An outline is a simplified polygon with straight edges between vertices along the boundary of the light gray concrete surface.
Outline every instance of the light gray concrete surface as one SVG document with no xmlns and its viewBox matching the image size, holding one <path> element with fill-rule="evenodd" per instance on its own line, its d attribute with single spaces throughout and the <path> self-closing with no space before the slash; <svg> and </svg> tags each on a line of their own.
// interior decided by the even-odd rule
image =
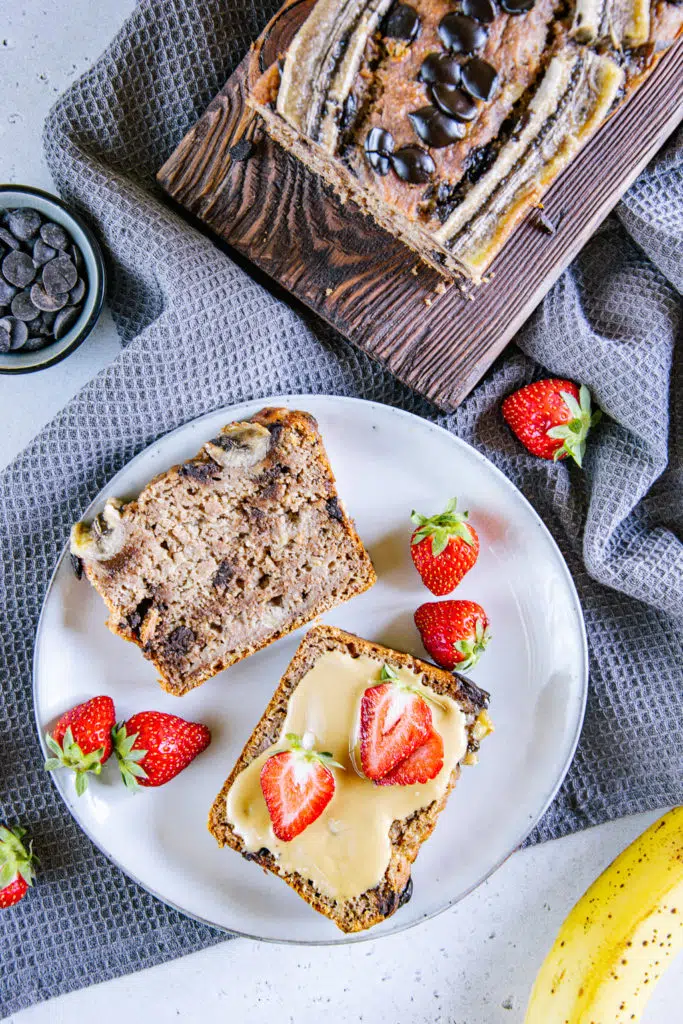
<svg viewBox="0 0 683 1024">
<path fill-rule="evenodd" d="M 76 1019 L 108 1024 L 175 1021 L 316 1024 L 326 1020 L 332 1024 L 521 1024 L 533 978 L 561 922 L 577 898 L 610 860 L 657 816 L 652 814 L 629 818 L 513 856 L 486 884 L 455 908 L 407 933 L 354 946 L 310 949 L 237 940 L 152 969 L 55 999 L 13 1016 L 13 1024 L 70 1024 Z M 19 3 L 0 0 L 0 180 L 52 188 L 41 154 L 41 123 L 55 97 L 96 58 L 133 6 L 130 0 L 69 0 L 60 4 L 29 0 Z M 54 368 L 17 378 L 0 376 L 0 466 L 7 464 L 90 377 L 114 358 L 120 348 L 110 318 L 106 315 L 82 348 Z M 683 963 L 672 966 L 647 1008 L 645 1024 L 671 1024 L 682 1019 Z"/>
<path fill-rule="evenodd" d="M 28 0 L 24 3 L 0 0 L 0 183 L 18 183 L 53 191 L 50 175 L 42 156 L 41 133 L 43 120 L 59 94 L 96 59 L 134 5 L 130 0 L 109 0 L 103 4 L 79 0 Z M 63 362 L 44 370 L 19 376 L 0 375 L 0 407 L 1 413 L 0 468 L 27 445 L 40 427 L 49 421 L 86 382 L 118 353 L 120 346 L 109 312 L 105 310 L 96 328 L 80 347 Z"/>
</svg>

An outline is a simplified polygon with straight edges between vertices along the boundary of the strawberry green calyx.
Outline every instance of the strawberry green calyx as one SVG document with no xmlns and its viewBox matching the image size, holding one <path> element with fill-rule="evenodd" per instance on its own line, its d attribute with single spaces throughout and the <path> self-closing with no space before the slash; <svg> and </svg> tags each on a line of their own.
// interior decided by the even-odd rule
<svg viewBox="0 0 683 1024">
<path fill-rule="evenodd" d="M 380 682 L 393 682 L 400 691 L 417 695 L 428 703 L 443 708 L 443 704 L 436 697 L 413 685 L 402 680 L 396 671 L 386 663 L 384 663 L 380 675 Z"/>
<path fill-rule="evenodd" d="M 591 413 L 591 398 L 589 390 L 585 385 L 581 385 L 578 402 L 573 395 L 565 391 L 559 393 L 565 402 L 571 414 L 571 419 L 564 424 L 550 428 L 547 432 L 549 438 L 562 440 L 563 444 L 556 450 L 553 457 L 555 461 L 570 456 L 581 468 L 586 446 L 586 439 L 590 430 L 600 421 L 602 414 L 600 410 Z"/>
<path fill-rule="evenodd" d="M 103 746 L 85 755 L 80 746 L 74 739 L 72 730 L 69 726 L 65 731 L 61 746 L 48 732 L 45 737 L 46 745 L 54 756 L 50 757 L 45 761 L 44 768 L 49 771 L 63 767 L 73 770 L 75 774 L 75 786 L 77 795 L 82 795 L 88 787 L 88 774 L 100 775 L 102 767 L 102 759 L 105 752 Z"/>
<path fill-rule="evenodd" d="M 138 778 L 148 778 L 147 773 L 139 762 L 147 755 L 147 749 L 133 749 L 138 736 L 137 732 L 128 735 L 125 723 L 116 725 L 112 731 L 112 736 L 114 749 L 123 782 L 128 789 L 135 791 L 139 790 Z"/>
<path fill-rule="evenodd" d="M 464 657 L 456 666 L 458 671 L 465 671 L 474 667 L 491 639 L 491 633 L 489 627 L 484 625 L 481 618 L 477 618 L 476 622 L 474 638 L 469 638 L 458 641 L 453 644 L 454 650 Z"/>
<path fill-rule="evenodd" d="M 10 885 L 20 876 L 29 887 L 33 884 L 35 877 L 35 866 L 38 862 L 38 858 L 32 853 L 32 843 L 24 844 L 23 839 L 26 833 L 23 828 L 17 827 L 12 829 L 0 825 L 0 890 Z"/>
<path fill-rule="evenodd" d="M 459 537 L 471 547 L 474 543 L 470 528 L 466 521 L 469 513 L 467 511 L 460 513 L 456 511 L 457 499 L 453 498 L 448 501 L 443 513 L 430 517 L 426 517 L 413 510 L 411 514 L 411 521 L 418 527 L 413 536 L 411 543 L 415 546 L 427 537 L 432 537 L 432 553 L 435 558 L 444 551 L 452 538 Z"/>
<path fill-rule="evenodd" d="M 314 737 L 312 733 L 305 733 L 302 737 L 293 733 L 289 733 L 285 735 L 286 745 L 284 750 L 293 753 L 297 758 L 303 762 L 319 762 L 329 769 L 333 767 L 345 770 L 343 765 L 334 760 L 333 754 L 329 751 L 319 752 L 314 749 Z"/>
<path fill-rule="evenodd" d="M 382 682 L 391 681 L 397 682 L 399 679 L 398 673 L 388 664 L 384 663 L 381 670 L 380 679 Z"/>
</svg>

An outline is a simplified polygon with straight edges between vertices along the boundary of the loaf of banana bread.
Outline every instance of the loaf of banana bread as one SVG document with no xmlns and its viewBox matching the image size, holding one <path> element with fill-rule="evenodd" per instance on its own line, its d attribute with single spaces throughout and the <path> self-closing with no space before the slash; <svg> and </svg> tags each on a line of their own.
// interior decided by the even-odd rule
<svg viewBox="0 0 683 1024">
<path fill-rule="evenodd" d="M 479 280 L 516 225 L 623 98 L 648 74 L 663 51 L 682 33 L 683 5 L 663 0 L 430 0 L 317 0 L 284 53 L 267 66 L 260 44 L 251 54 L 249 104 L 259 113 L 272 137 L 323 178 L 344 198 L 352 197 L 373 218 L 436 267 Z"/>
<path fill-rule="evenodd" d="M 194 458 L 156 477 L 132 503 L 110 501 L 91 524 L 77 523 L 72 530 L 71 553 L 110 610 L 107 624 L 114 633 L 137 644 L 158 670 L 162 687 L 179 696 L 217 673 L 342 602 L 370 588 L 376 579 L 372 564 L 338 496 L 333 475 L 315 420 L 308 413 L 266 408 L 249 421 L 229 424 Z"/>
</svg>

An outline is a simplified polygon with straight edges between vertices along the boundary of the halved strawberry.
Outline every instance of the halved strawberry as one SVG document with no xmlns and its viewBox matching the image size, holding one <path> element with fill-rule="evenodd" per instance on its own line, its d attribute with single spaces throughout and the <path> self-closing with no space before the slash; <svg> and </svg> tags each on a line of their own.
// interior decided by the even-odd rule
<svg viewBox="0 0 683 1024">
<path fill-rule="evenodd" d="M 342 768 L 329 752 L 318 752 L 313 749 L 313 737 L 306 733 L 303 738 L 293 734 L 287 734 L 286 738 L 289 748 L 268 758 L 261 768 L 260 782 L 275 836 L 282 841 L 289 842 L 300 834 L 322 814 L 335 793 L 335 782 L 331 767 Z"/>
<path fill-rule="evenodd" d="M 386 665 L 382 668 L 381 683 L 365 690 L 360 704 L 360 756 L 362 769 L 367 778 L 375 780 L 380 779 L 393 769 L 427 739 L 432 729 L 432 712 L 420 691 L 403 683 L 391 668 Z"/>
<path fill-rule="evenodd" d="M 437 776 L 443 767 L 444 759 L 444 749 L 442 737 L 436 730 L 432 729 L 427 741 L 419 746 L 403 761 L 383 777 L 376 781 L 376 785 L 407 785 L 424 784 Z"/>
</svg>

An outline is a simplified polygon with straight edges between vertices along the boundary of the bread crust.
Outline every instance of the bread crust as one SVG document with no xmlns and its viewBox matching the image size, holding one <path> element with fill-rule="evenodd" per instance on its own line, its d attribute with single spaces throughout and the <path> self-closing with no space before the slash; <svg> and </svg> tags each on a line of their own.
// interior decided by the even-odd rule
<svg viewBox="0 0 683 1024">
<path fill-rule="evenodd" d="M 379 885 L 350 900 L 338 902 L 317 891 L 311 882 L 297 873 L 282 873 L 275 858 L 265 848 L 255 853 L 248 852 L 226 818 L 226 797 L 235 779 L 246 766 L 277 740 L 286 715 L 289 699 L 299 682 L 323 653 L 333 650 L 347 650 L 352 656 L 369 655 L 396 668 L 405 668 L 423 676 L 424 682 L 437 693 L 451 697 L 458 702 L 466 717 L 469 753 L 478 750 L 479 742 L 471 732 L 477 718 L 488 705 L 488 694 L 463 676 L 456 675 L 407 654 L 398 652 L 328 625 L 318 625 L 307 633 L 281 680 L 272 698 L 210 810 L 207 827 L 221 847 L 228 846 L 281 878 L 315 909 L 329 918 L 343 931 L 348 933 L 362 931 L 384 920 L 410 899 L 412 888 L 410 870 L 422 844 L 430 835 L 460 773 L 460 764 L 453 771 L 443 797 L 404 819 L 394 821 L 390 829 L 391 857 L 385 874 Z"/>
</svg>

